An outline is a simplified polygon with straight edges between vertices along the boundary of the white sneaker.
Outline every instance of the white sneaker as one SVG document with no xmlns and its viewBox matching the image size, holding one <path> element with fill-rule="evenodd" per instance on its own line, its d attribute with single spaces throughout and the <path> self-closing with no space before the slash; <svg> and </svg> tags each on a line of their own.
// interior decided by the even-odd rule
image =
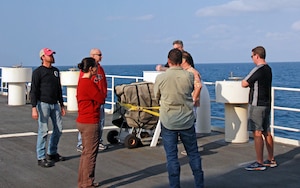
<svg viewBox="0 0 300 188">
<path fill-rule="evenodd" d="M 82 145 L 78 146 L 76 148 L 78 152 L 82 153 L 83 147 Z"/>
<path fill-rule="evenodd" d="M 102 151 L 108 149 L 108 146 L 103 144 L 104 143 L 100 143 L 98 149 L 100 151 Z"/>
</svg>

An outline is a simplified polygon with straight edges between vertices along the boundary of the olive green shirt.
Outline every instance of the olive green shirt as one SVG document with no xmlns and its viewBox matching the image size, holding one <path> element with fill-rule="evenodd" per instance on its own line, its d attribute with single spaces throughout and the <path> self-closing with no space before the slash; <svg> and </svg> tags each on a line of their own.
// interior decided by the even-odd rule
<svg viewBox="0 0 300 188">
<path fill-rule="evenodd" d="M 165 71 L 167 72 L 158 75 L 155 82 L 154 87 L 154 94 L 156 98 L 160 103 L 160 108 L 159 112 L 160 116 L 160 120 L 164 127 L 170 130 L 182 130 L 190 128 L 193 126 L 195 118 L 193 112 L 193 103 L 191 94 L 194 88 L 194 75 L 188 71 L 184 70 L 180 67 L 171 67 Z"/>
</svg>

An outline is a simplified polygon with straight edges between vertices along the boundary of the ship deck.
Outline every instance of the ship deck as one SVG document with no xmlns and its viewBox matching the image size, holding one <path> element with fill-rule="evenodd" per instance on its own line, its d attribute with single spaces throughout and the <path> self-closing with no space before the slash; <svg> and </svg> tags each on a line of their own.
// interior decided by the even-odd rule
<svg viewBox="0 0 300 188">
<path fill-rule="evenodd" d="M 14 187 L 47 188 L 53 187 L 66 188 L 73 188 L 77 187 L 77 179 L 80 154 L 76 151 L 77 133 L 75 122 L 77 112 L 68 112 L 63 119 L 64 132 L 59 143 L 59 153 L 67 158 L 67 161 L 57 162 L 54 167 L 48 168 L 42 168 L 37 165 L 36 153 L 35 151 L 37 127 L 37 122 L 31 118 L 31 107 L 29 104 L 22 106 L 7 106 L 7 96 L 0 96 L 0 116 L 1 120 L 0 131 L 0 187 L 10 188 Z M 202 159 L 202 163 L 205 176 L 205 188 L 228 187 L 228 188 L 241 187 L 265 187 L 299 187 L 300 183 L 300 148 L 295 146 L 280 144 L 275 142 L 275 157 L 279 165 L 277 168 L 269 168 L 264 171 L 245 171 L 243 167 L 255 159 L 253 140 L 250 139 L 249 143 L 235 144 L 224 142 L 224 134 L 219 132 L 213 132 L 208 135 L 198 135 L 198 141 L 199 149 Z M 117 187 L 128 188 L 132 187 L 155 188 L 163 188 L 168 187 L 168 179 L 166 169 L 166 164 L 165 153 L 162 145 L 160 144 L 155 147 L 145 146 L 133 149 L 125 148 L 123 144 L 111 145 L 109 149 L 98 154 L 95 176 L 97 181 L 101 182 L 101 187 L 106 187 L 113 188 Z M 180 154 L 184 149 L 182 144 L 179 144 L 179 159 L 181 164 L 181 186 L 185 188 L 193 187 L 193 177 L 189 165 L 187 156 Z M 103 134 L 106 143 L 106 134 L 112 129 L 118 130 L 118 127 L 113 127 L 111 121 L 112 115 L 107 114 L 106 119 L 106 126 Z"/>
</svg>

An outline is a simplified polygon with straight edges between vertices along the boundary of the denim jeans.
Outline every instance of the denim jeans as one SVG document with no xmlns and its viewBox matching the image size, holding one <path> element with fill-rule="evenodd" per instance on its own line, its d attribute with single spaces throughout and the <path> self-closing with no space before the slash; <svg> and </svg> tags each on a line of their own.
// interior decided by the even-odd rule
<svg viewBox="0 0 300 188">
<path fill-rule="evenodd" d="M 203 188 L 204 184 L 204 177 L 202 168 L 201 159 L 198 149 L 197 140 L 194 126 L 188 129 L 182 130 L 172 130 L 166 129 L 162 124 L 161 128 L 161 132 L 164 148 L 166 153 L 167 161 L 167 166 L 169 181 L 170 188 L 180 188 L 180 164 L 178 158 L 178 150 L 177 146 L 178 142 L 178 136 L 179 136 L 183 144 L 189 158 L 189 163 L 193 173 L 195 186 L 197 188 Z"/>
<path fill-rule="evenodd" d="M 193 111 L 195 118 L 195 122 L 197 118 L 197 108 L 199 107 L 195 106 L 193 107 Z"/>
<path fill-rule="evenodd" d="M 100 105 L 100 111 L 99 126 L 99 143 L 102 143 L 103 139 L 102 138 L 103 130 L 105 122 L 105 117 L 104 104 L 102 105 Z M 82 144 L 82 140 L 80 132 L 78 134 L 78 140 L 77 147 L 81 146 Z"/>
<path fill-rule="evenodd" d="M 49 117 L 51 118 L 53 127 L 53 132 L 51 135 L 48 145 L 48 149 L 47 154 L 52 155 L 57 154 L 57 147 L 60 137 L 62 133 L 62 123 L 61 110 L 59 105 L 57 104 L 50 104 L 38 101 L 37 105 L 37 109 L 39 117 L 38 118 L 38 126 L 37 147 L 36 145 L 37 156 L 38 160 L 47 158 L 46 157 L 46 145 L 48 133 L 48 125 Z"/>
</svg>

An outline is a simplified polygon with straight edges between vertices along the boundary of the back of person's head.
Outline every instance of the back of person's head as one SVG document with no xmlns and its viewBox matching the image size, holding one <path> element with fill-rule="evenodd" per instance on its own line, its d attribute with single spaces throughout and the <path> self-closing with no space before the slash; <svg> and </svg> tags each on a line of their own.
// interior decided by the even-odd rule
<svg viewBox="0 0 300 188">
<path fill-rule="evenodd" d="M 175 49 L 170 50 L 168 54 L 168 58 L 171 62 L 171 64 L 178 65 L 180 65 L 182 61 L 182 52 L 180 50 L 173 48 Z"/>
<path fill-rule="evenodd" d="M 266 52 L 264 47 L 262 46 L 258 46 L 254 48 L 253 47 L 252 51 L 254 55 L 257 54 L 261 59 L 265 59 L 266 57 Z"/>
<path fill-rule="evenodd" d="M 185 59 L 186 59 L 187 63 L 193 67 L 194 69 L 194 64 L 193 59 L 190 53 L 186 51 L 183 51 L 182 54 L 182 58 Z"/>
<path fill-rule="evenodd" d="M 81 71 L 85 73 L 89 72 L 89 68 L 92 67 L 96 67 L 97 65 L 94 58 L 90 57 L 88 57 L 84 58 L 81 62 L 81 63 L 78 64 L 78 67 Z"/>
</svg>

